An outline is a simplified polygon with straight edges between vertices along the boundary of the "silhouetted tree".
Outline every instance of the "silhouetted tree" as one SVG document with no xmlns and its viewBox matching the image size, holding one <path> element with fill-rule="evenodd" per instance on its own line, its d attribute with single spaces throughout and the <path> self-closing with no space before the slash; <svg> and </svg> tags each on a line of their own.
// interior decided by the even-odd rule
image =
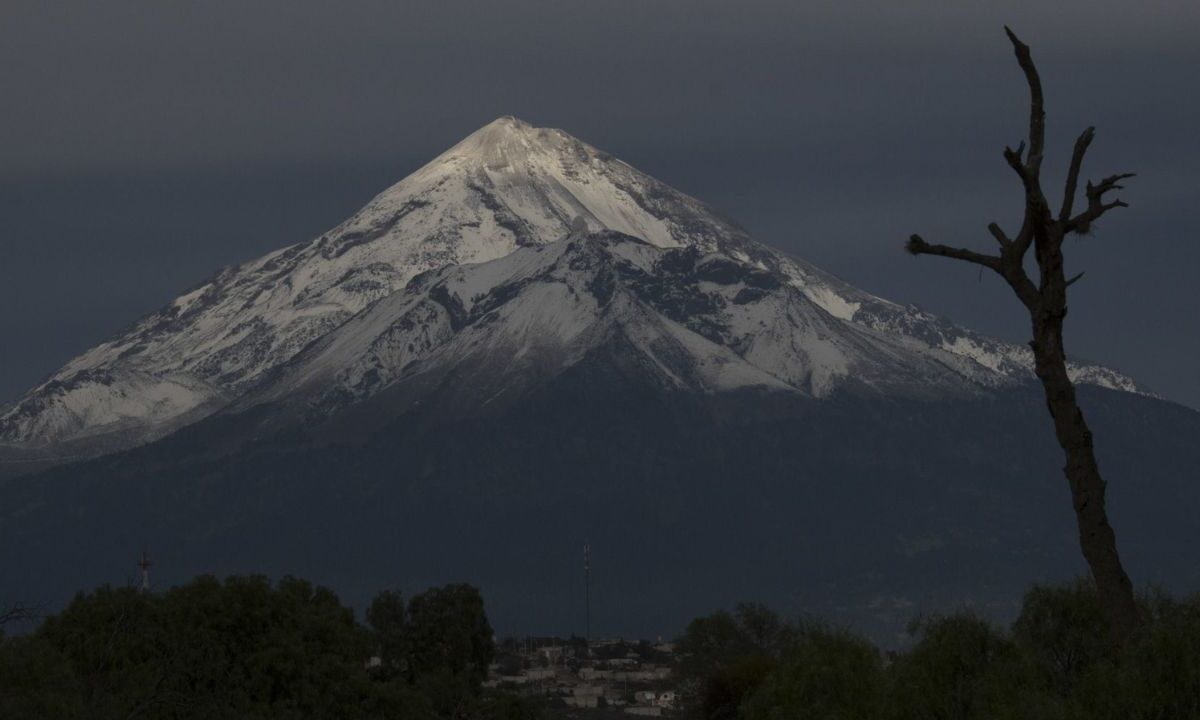
<svg viewBox="0 0 1200 720">
<path fill-rule="evenodd" d="M 0 634 L 0 718 L 37 718 L 41 720 L 75 720 L 84 716 L 82 684 L 77 679 L 67 658 L 48 643 L 35 636 L 7 638 Z"/>
<path fill-rule="evenodd" d="M 495 654 L 493 631 L 485 612 L 483 599 L 477 588 L 463 584 L 432 588 L 413 597 L 408 606 L 408 638 L 414 675 L 419 678 L 423 675 L 443 672 L 466 679 L 474 689 L 486 679 L 489 665 Z"/>
<path fill-rule="evenodd" d="M 78 595 L 61 613 L 46 620 L 33 638 L 47 647 L 38 654 L 48 666 L 60 656 L 77 694 L 70 702 L 84 710 L 73 717 L 185 720 L 196 718 L 394 717 L 397 708 L 410 708 L 407 698 L 380 695 L 364 670 L 369 651 L 369 636 L 332 592 L 299 579 L 285 578 L 273 585 L 263 577 L 232 577 L 222 581 L 205 575 L 162 594 L 143 593 L 131 588 L 102 588 Z M 57 686 L 72 687 L 54 675 L 47 675 Z"/>
<path fill-rule="evenodd" d="M 1034 709 L 1037 703 L 1028 690 L 1030 685 L 1023 677 L 1024 667 L 1017 646 L 1000 630 L 972 612 L 962 612 L 950 616 L 919 619 L 910 624 L 910 633 L 918 640 L 912 648 L 897 659 L 891 669 L 894 689 L 889 703 L 892 717 L 905 720 L 930 720 L 936 718 L 967 720 L 1026 716 L 1011 713 L 1023 703 Z M 1047 717 L 1032 713 L 1029 717 Z"/>
<path fill-rule="evenodd" d="M 401 676 L 408 677 L 410 666 L 408 656 L 409 648 L 407 640 L 407 610 L 401 593 L 393 591 L 383 591 L 375 597 L 366 612 L 367 622 L 373 633 L 380 659 L 380 675 L 385 679 Z"/>
<path fill-rule="evenodd" d="M 763 605 L 756 603 L 740 603 L 733 614 L 723 610 L 692 621 L 678 640 L 677 649 L 680 659 L 681 687 L 689 697 L 690 710 L 693 715 L 708 720 L 720 720 L 737 717 L 740 704 L 751 695 L 778 664 L 779 660 L 797 642 L 798 629 Z"/>
<path fill-rule="evenodd" d="M 14 603 L 0 608 L 0 629 L 10 623 L 15 624 L 39 619 L 41 614 L 38 608 L 32 607 L 22 603 Z"/>
<path fill-rule="evenodd" d="M 428 698 L 437 714 L 443 717 L 454 718 L 463 716 L 480 703 L 480 691 L 495 653 L 493 631 L 487 618 L 482 597 L 476 588 L 463 584 L 432 588 L 413 597 L 408 604 L 405 637 L 409 679 L 422 695 Z"/>
<path fill-rule="evenodd" d="M 886 716 L 886 679 L 881 654 L 872 644 L 846 630 L 840 630 L 816 623 L 808 623 L 797 632 L 781 663 L 739 706 L 738 720 L 779 720 L 783 718 L 835 718 L 839 720 L 874 720 Z"/>
<path fill-rule="evenodd" d="M 700 691 L 698 716 L 704 720 L 736 720 L 743 702 L 752 696 L 777 667 L 778 661 L 772 657 L 760 655 L 753 655 L 740 658 L 705 679 Z"/>
<path fill-rule="evenodd" d="M 1062 698 L 1068 698 L 1087 671 L 1110 656 L 1107 626 L 1093 583 L 1088 579 L 1080 579 L 1070 584 L 1061 586 L 1035 586 L 1026 592 L 1021 612 L 1013 626 L 1014 639 L 1029 657 L 1052 691 Z"/>
<path fill-rule="evenodd" d="M 1121 188 L 1120 182 L 1132 174 L 1113 174 L 1097 183 L 1087 182 L 1085 192 L 1087 207 L 1076 214 L 1074 204 L 1083 158 L 1094 136 L 1094 128 L 1088 127 L 1077 139 L 1068 170 L 1063 200 L 1057 215 L 1053 213 L 1041 185 L 1040 171 L 1044 156 L 1045 117 L 1042 86 L 1028 46 L 1005 27 L 1032 94 L 1028 146 L 1024 141 L 1015 149 L 1005 147 L 1004 157 L 1024 186 L 1025 203 L 1023 224 L 1015 237 L 1010 237 L 994 222 L 987 227 L 1000 249 L 996 255 L 927 242 L 915 233 L 908 241 L 907 250 L 914 255 L 936 255 L 960 260 L 993 270 L 1007 282 L 1030 315 L 1035 372 L 1042 384 L 1057 439 L 1066 456 L 1064 471 L 1071 489 L 1082 552 L 1089 565 L 1114 641 L 1123 645 L 1139 621 L 1131 582 L 1119 559 L 1114 533 L 1105 510 L 1105 485 L 1094 454 L 1093 437 L 1077 401 L 1075 389 L 1067 370 L 1062 330 L 1067 312 L 1067 291 L 1083 274 L 1065 277 L 1063 243 L 1070 234 L 1089 234 L 1094 222 L 1110 210 L 1127 205 L 1119 199 L 1105 201 L 1106 194 Z M 1038 271 L 1036 281 L 1026 271 L 1025 260 L 1032 247 Z"/>
</svg>

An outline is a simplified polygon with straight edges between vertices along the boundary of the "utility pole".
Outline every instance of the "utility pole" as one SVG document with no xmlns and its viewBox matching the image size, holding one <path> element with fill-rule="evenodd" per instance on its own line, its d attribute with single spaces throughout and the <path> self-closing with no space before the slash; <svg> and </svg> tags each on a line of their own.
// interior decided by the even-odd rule
<svg viewBox="0 0 1200 720">
<path fill-rule="evenodd" d="M 141 592 L 146 593 L 150 592 L 150 579 L 149 572 L 153 564 L 147 552 L 143 550 L 137 564 L 141 572 Z"/>
</svg>

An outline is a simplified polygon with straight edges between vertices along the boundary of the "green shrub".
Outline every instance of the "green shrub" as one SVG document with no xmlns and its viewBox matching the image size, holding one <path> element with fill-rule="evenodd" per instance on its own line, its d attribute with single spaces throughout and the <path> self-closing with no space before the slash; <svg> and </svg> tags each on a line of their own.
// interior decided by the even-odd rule
<svg viewBox="0 0 1200 720">
<path fill-rule="evenodd" d="M 886 699 L 886 686 L 882 663 L 878 650 L 868 642 L 845 631 L 838 631 L 815 625 L 801 629 L 792 647 L 786 654 L 783 663 L 771 673 L 742 705 L 739 717 L 746 720 L 874 720 L 882 715 Z"/>
<path fill-rule="evenodd" d="M 685 696 L 684 704 L 689 715 L 710 720 L 736 717 L 740 705 L 772 671 L 780 659 L 795 642 L 797 630 L 794 624 L 784 620 L 771 610 L 758 603 L 740 603 L 733 613 L 719 611 L 692 621 L 679 639 L 677 646 L 681 675 L 680 688 Z"/>
<path fill-rule="evenodd" d="M 494 692 L 484 696 L 473 713 L 473 720 L 540 720 L 544 715 L 541 699 L 523 697 L 509 693 L 499 692 Z"/>
<path fill-rule="evenodd" d="M 370 649 L 368 634 L 331 591 L 288 577 L 273 585 L 263 577 L 232 577 L 222 582 L 210 577 L 202 577 L 160 595 L 107 587 L 79 596 L 59 615 L 49 618 L 33 637 L 61 654 L 81 689 L 82 716 L 104 718 L 138 717 L 142 719 L 233 718 L 370 717 L 363 707 L 376 707 L 381 718 L 386 694 L 376 694 L 363 668 Z"/>
<path fill-rule="evenodd" d="M 163 672 L 160 668 L 166 665 L 166 657 L 175 644 L 166 625 L 160 601 L 130 588 L 116 589 L 104 586 L 89 594 L 79 593 L 62 613 L 48 618 L 35 634 L 35 638 L 46 643 L 65 658 L 82 691 L 81 700 L 89 716 L 98 717 L 122 717 L 135 714 L 151 700 L 152 694 L 162 694 Z"/>
<path fill-rule="evenodd" d="M 777 661 L 773 658 L 762 655 L 753 655 L 740 658 L 708 677 L 702 687 L 702 697 L 700 707 L 701 717 L 705 720 L 731 720 L 738 717 L 739 709 L 744 701 L 751 696 L 776 667 Z"/>
<path fill-rule="evenodd" d="M 1115 659 L 1095 664 L 1079 684 L 1072 698 L 1072 718 L 1101 720 L 1150 720 L 1160 718 L 1200 718 L 1200 596 L 1184 602 L 1175 602 L 1159 594 L 1144 601 L 1145 623 L 1127 647 Z"/>
<path fill-rule="evenodd" d="M 1020 614 L 1013 626 L 1013 636 L 1019 647 L 1032 663 L 1041 681 L 1061 699 L 1069 698 L 1077 684 L 1087 671 L 1112 656 L 1113 648 L 1109 638 L 1109 628 L 1093 583 L 1087 578 L 1062 586 L 1035 586 L 1026 593 Z"/>
<path fill-rule="evenodd" d="M 953 615 L 915 621 L 909 630 L 920 639 L 913 648 L 896 660 L 892 668 L 891 713 L 896 720 L 970 720 L 974 718 L 1053 718 L 1055 711 L 1015 643 L 984 620 L 972 613 L 964 612 Z"/>
<path fill-rule="evenodd" d="M 41 720 L 71 720 L 82 715 L 82 690 L 66 656 L 39 637 L 6 638 L 0 633 L 0 718 L 37 718 Z"/>
</svg>

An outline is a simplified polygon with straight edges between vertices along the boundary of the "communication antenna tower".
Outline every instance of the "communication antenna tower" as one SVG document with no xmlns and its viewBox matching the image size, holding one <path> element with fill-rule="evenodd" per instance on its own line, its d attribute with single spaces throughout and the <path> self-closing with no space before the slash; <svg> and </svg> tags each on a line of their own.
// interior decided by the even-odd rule
<svg viewBox="0 0 1200 720">
<path fill-rule="evenodd" d="M 583 547 L 585 578 L 585 638 L 590 652 L 591 633 L 590 610 L 590 544 L 585 543 Z"/>
<path fill-rule="evenodd" d="M 147 552 L 143 550 L 137 564 L 141 572 L 141 592 L 146 593 L 150 592 L 150 570 L 153 563 Z"/>
</svg>

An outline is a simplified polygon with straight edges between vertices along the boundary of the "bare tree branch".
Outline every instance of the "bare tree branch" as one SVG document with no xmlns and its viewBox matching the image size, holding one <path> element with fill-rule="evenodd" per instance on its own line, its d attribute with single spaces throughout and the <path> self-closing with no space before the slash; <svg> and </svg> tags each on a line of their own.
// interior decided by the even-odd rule
<svg viewBox="0 0 1200 720">
<path fill-rule="evenodd" d="M 912 234 L 906 246 L 906 250 L 913 255 L 933 255 L 957 259 L 987 267 L 997 272 L 1001 272 L 1001 258 L 963 249 L 940 245 L 932 245 L 928 243 L 917 234 Z"/>
<path fill-rule="evenodd" d="M 1018 259 L 1023 258 L 1034 241 L 1035 227 L 1038 221 L 1028 199 L 1028 192 L 1024 218 L 1021 227 L 1010 251 Z"/>
<path fill-rule="evenodd" d="M 1037 236 L 1035 229 L 1042 225 L 1042 215 L 1047 204 L 1040 185 L 1040 171 L 1044 152 L 1045 122 L 1044 100 L 1041 81 L 1029 48 L 1006 25 L 1005 32 L 1009 39 L 1030 91 L 1028 150 L 1023 140 L 1015 150 L 1006 146 L 1003 157 L 1021 179 L 1026 195 L 1026 212 L 1022 227 L 1009 250 L 1011 254 L 1022 258 L 1032 245 Z"/>
<path fill-rule="evenodd" d="M 1092 223 L 1111 209 L 1129 206 L 1123 201 L 1118 199 L 1111 202 L 1104 202 L 1103 197 L 1106 193 L 1124 188 L 1119 181 L 1136 176 L 1132 173 L 1121 173 L 1104 178 L 1097 184 L 1088 182 L 1085 189 L 1088 204 L 1088 208 L 1066 222 L 1066 231 L 1080 233 L 1088 232 Z"/>
<path fill-rule="evenodd" d="M 1085 272 L 1081 272 L 1066 281 L 1064 287 L 1069 287 L 1084 277 Z"/>
<path fill-rule="evenodd" d="M 1011 245 L 1012 241 L 1002 230 L 997 223 L 993 222 L 986 227 L 1002 248 Z"/>
<path fill-rule="evenodd" d="M 1006 146 L 1003 153 L 1004 158 L 1017 174 L 1025 185 L 1028 187 L 1029 174 L 1023 159 L 1023 155 L 1026 145 L 1025 141 L 1021 141 L 1016 149 Z"/>
<path fill-rule="evenodd" d="M 1067 223 L 1071 215 L 1079 177 L 1084 156 L 1094 137 L 1095 127 L 1088 127 L 1076 141 L 1066 181 L 1063 202 L 1059 217 L 1060 223 Z"/>
<path fill-rule="evenodd" d="M 1013 46 L 1016 57 L 1029 85 L 1031 97 L 1029 141 L 1029 150 L 1025 163 L 1029 172 L 1036 177 L 1042 162 L 1044 147 L 1045 113 L 1042 87 L 1039 74 L 1033 61 L 1029 46 L 1020 41 L 1010 28 L 1005 26 L 1005 31 Z"/>
<path fill-rule="evenodd" d="M 41 617 L 41 612 L 40 608 L 25 605 L 21 603 L 17 603 L 0 610 L 0 628 L 9 623 L 23 622 L 37 619 Z"/>
<path fill-rule="evenodd" d="M 1086 191 L 1090 201 L 1094 193 L 1097 197 L 1114 189 L 1123 189 L 1122 185 L 1116 184 L 1121 181 L 1130 178 L 1135 177 L 1136 173 L 1120 173 L 1106 177 L 1098 184 L 1094 185 L 1089 182 Z"/>
</svg>

